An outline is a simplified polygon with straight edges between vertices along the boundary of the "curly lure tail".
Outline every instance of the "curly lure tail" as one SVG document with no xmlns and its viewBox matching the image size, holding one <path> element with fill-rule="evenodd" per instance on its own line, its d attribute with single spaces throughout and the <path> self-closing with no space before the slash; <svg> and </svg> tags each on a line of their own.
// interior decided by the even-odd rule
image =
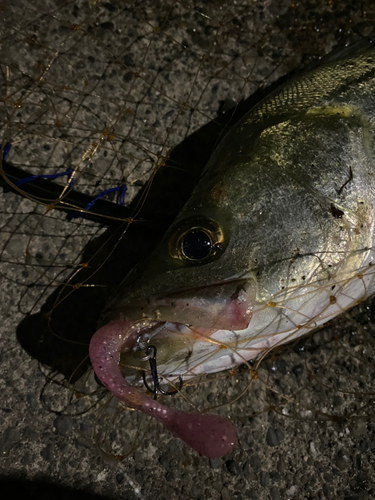
<svg viewBox="0 0 375 500">
<path fill-rule="evenodd" d="M 120 353 L 130 350 L 134 344 L 134 339 L 130 327 L 135 322 L 131 321 L 124 322 L 112 321 L 98 330 L 91 339 L 89 353 L 93 369 L 100 380 L 113 395 L 130 407 L 141 411 L 154 418 L 177 437 L 181 439 L 198 453 L 209 458 L 219 458 L 230 452 L 237 441 L 235 429 L 228 419 L 216 415 L 187 412 L 171 409 L 152 399 L 130 385 L 123 377 L 119 367 Z"/>
</svg>

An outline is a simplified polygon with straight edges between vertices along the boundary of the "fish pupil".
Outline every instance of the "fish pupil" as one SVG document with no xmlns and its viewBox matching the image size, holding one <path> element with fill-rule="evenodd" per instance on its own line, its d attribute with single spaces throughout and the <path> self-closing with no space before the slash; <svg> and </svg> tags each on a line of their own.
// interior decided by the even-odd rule
<svg viewBox="0 0 375 500">
<path fill-rule="evenodd" d="M 185 257 L 191 260 L 201 260 L 205 258 L 210 255 L 212 246 L 212 242 L 210 237 L 205 231 L 198 229 L 194 229 L 185 234 L 182 244 L 182 250 Z"/>
</svg>

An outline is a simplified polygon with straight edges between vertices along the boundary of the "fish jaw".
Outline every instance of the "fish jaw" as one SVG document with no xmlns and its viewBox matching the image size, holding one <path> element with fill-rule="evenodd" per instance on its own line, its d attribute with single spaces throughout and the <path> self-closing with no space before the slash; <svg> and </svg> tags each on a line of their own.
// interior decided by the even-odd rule
<svg viewBox="0 0 375 500">
<path fill-rule="evenodd" d="M 130 407 L 141 411 L 154 418 L 177 437 L 181 439 L 200 454 L 209 458 L 219 458 L 230 452 L 237 441 L 235 429 L 228 419 L 216 415 L 185 412 L 169 408 L 152 399 L 129 384 L 122 375 L 119 366 L 120 352 L 126 352 L 132 348 L 141 331 L 139 326 L 132 321 L 124 322 L 117 322 L 113 321 L 104 326 L 97 331 L 90 341 L 89 354 L 94 371 L 100 380 L 109 390 L 113 395 Z"/>
<path fill-rule="evenodd" d="M 139 299 L 123 301 L 116 305 L 109 313 L 112 320 L 122 320 L 146 318 L 153 321 L 159 321 L 189 325 L 199 328 L 230 330 L 243 330 L 247 328 L 251 319 L 256 298 L 256 288 L 253 279 L 243 279 L 185 290 L 175 290 L 171 292 Z"/>
</svg>

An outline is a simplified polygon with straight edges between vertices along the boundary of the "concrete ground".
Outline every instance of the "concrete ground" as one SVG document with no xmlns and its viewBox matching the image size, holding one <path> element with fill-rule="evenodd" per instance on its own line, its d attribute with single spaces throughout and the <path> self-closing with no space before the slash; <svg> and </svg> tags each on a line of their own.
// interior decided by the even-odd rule
<svg viewBox="0 0 375 500">
<path fill-rule="evenodd" d="M 50 498 L 197 499 L 375 499 L 374 344 L 373 320 L 375 313 L 371 298 L 315 335 L 274 354 L 262 364 L 254 381 L 245 367 L 186 387 L 184 394 L 199 409 L 223 405 L 215 411 L 232 418 L 240 441 L 231 454 L 221 459 L 210 460 L 200 457 L 157 425 L 138 414 L 119 407 L 95 382 L 89 370 L 84 376 L 87 345 L 103 299 L 102 287 L 73 290 L 69 277 L 82 260 L 89 260 L 92 271 L 100 266 L 94 250 L 82 251 L 97 236 L 109 240 L 101 225 L 76 219 L 66 221 L 66 216 L 6 190 L 0 194 L 1 230 L 1 275 L 0 480 L 5 499 L 19 492 L 33 498 Z M 49 173 L 75 167 L 77 190 L 92 195 L 126 181 L 126 201 L 135 197 L 153 169 L 167 158 L 171 149 L 207 123 L 217 120 L 238 102 L 292 72 L 315 63 L 338 45 L 354 44 L 374 34 L 375 8 L 371 2 L 266 0 L 237 2 L 215 1 L 52 2 L 1 1 L 0 40 L 2 144 L 11 143 L 9 162 L 34 174 Z M 112 270 L 118 279 L 138 254 L 152 247 L 173 207 L 166 209 L 167 195 L 162 184 L 151 210 L 159 224 L 137 233 L 125 233 L 121 243 L 128 253 Z M 41 307 L 54 308 L 52 329 L 63 339 L 56 339 L 37 315 Z M 66 282 L 69 307 L 59 316 L 59 285 Z M 172 169 L 184 185 L 190 177 L 182 161 L 175 161 Z M 198 158 L 207 154 L 198 143 L 188 143 Z M 101 283 L 98 273 L 89 282 Z"/>
</svg>

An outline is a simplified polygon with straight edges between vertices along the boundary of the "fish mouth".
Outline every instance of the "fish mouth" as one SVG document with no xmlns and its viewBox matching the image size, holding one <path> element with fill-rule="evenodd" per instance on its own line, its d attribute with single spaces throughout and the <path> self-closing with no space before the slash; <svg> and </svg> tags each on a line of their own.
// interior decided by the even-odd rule
<svg viewBox="0 0 375 500">
<path fill-rule="evenodd" d="M 140 298 L 122 302 L 114 306 L 110 312 L 109 319 L 113 321 L 134 321 L 132 328 L 138 331 L 131 350 L 125 349 L 121 354 L 121 363 L 124 376 L 133 383 L 142 385 L 141 376 L 142 371 L 149 373 L 149 365 L 142 358 L 148 345 L 154 346 L 157 350 L 157 361 L 160 374 L 172 381 L 181 375 L 186 379 L 197 375 L 224 370 L 245 360 L 237 355 L 233 350 L 225 349 L 223 343 L 226 339 L 233 340 L 234 332 L 246 329 L 252 317 L 255 298 L 255 287 L 252 280 L 240 279 L 187 290 L 175 290 L 168 293 L 155 295 L 148 298 Z"/>
<path fill-rule="evenodd" d="M 255 288 L 252 280 L 242 279 L 188 290 L 174 291 L 167 294 L 120 303 L 113 308 L 109 320 L 132 325 L 127 336 L 127 347 L 120 351 L 120 362 L 123 375 L 132 385 L 143 385 L 144 372 L 149 377 L 150 367 L 145 355 L 147 349 L 150 345 L 157 350 L 158 373 L 165 381 L 175 383 L 181 375 L 185 381 L 197 375 L 212 373 L 230 368 L 247 360 L 246 353 L 239 353 L 236 347 L 238 340 L 237 332 L 247 328 L 251 320 L 255 299 Z"/>
</svg>

